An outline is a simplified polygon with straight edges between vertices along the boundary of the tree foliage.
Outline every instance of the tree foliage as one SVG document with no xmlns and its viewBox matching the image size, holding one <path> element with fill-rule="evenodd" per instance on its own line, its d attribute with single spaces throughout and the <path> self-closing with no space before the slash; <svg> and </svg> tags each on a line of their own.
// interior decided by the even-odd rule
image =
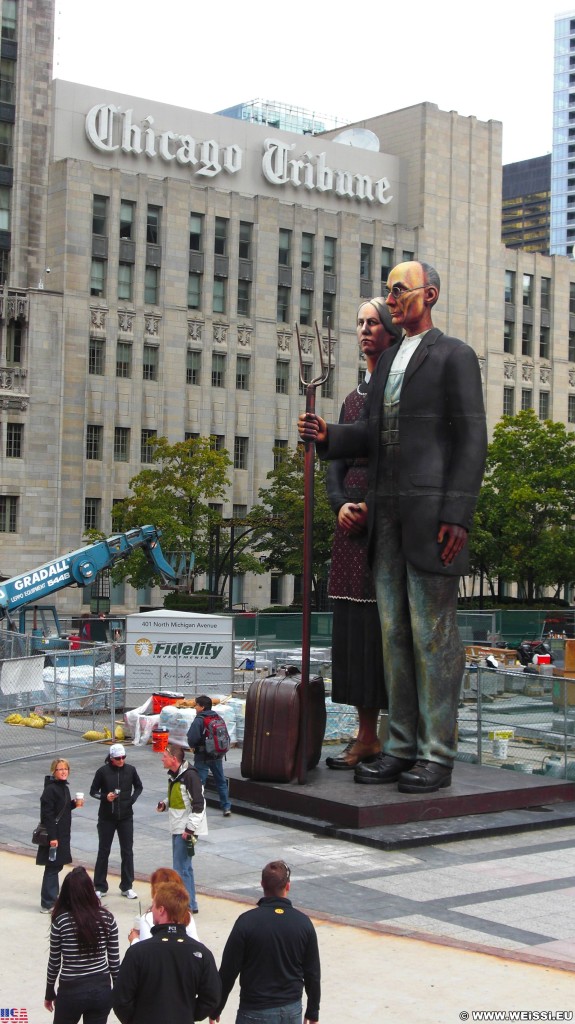
<svg viewBox="0 0 575 1024">
<path fill-rule="evenodd" d="M 295 450 L 276 449 L 276 454 L 281 457 L 274 469 L 266 475 L 270 485 L 259 490 L 260 504 L 253 507 L 248 517 L 249 525 L 254 528 L 253 551 L 260 552 L 263 566 L 268 571 L 301 576 L 303 571 L 304 475 L 304 446 L 299 444 Z M 335 518 L 328 501 L 325 484 L 326 466 L 315 458 L 314 488 L 315 494 L 313 517 L 313 555 L 312 588 L 317 608 L 320 581 L 325 580 L 327 576 Z"/>
<path fill-rule="evenodd" d="M 488 451 L 485 477 L 479 498 L 470 545 L 474 570 L 484 572 L 492 582 L 497 576 L 514 581 L 531 602 L 538 588 L 554 585 L 560 587 L 575 579 L 575 435 L 568 432 L 561 422 L 539 421 L 531 409 L 511 417 L 504 417 L 497 425 Z"/>
<path fill-rule="evenodd" d="M 193 575 L 207 571 L 210 537 L 215 522 L 222 517 L 209 506 L 209 502 L 223 501 L 229 484 L 228 469 L 232 465 L 228 452 L 212 450 L 210 438 L 200 437 L 172 444 L 164 437 L 156 437 L 151 440 L 152 464 L 143 470 L 130 481 L 131 492 L 127 498 L 115 504 L 112 513 L 115 529 L 126 529 L 151 523 L 162 531 L 162 551 L 167 552 L 195 553 Z M 136 552 L 129 560 L 114 567 L 113 576 L 115 580 L 125 579 L 136 588 L 143 587 L 160 580 L 141 552 Z"/>
</svg>

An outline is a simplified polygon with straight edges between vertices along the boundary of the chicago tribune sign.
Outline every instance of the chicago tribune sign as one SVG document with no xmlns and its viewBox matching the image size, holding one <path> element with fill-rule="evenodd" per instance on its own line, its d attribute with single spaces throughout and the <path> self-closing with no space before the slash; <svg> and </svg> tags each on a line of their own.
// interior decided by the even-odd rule
<svg viewBox="0 0 575 1024">
<path fill-rule="evenodd" d="M 140 121 L 134 121 L 132 108 L 125 110 L 113 104 L 100 104 L 91 108 L 86 117 L 85 128 L 88 141 L 102 153 L 112 153 L 119 150 L 123 153 L 190 166 L 194 175 L 211 179 L 223 172 L 234 174 L 242 169 L 243 151 L 237 144 L 220 145 L 215 139 L 199 140 L 190 135 L 167 130 L 159 132 L 154 127 L 154 119 L 150 114 Z M 383 176 L 375 180 L 369 175 L 328 166 L 325 153 L 313 154 L 308 150 L 298 157 L 290 155 L 297 145 L 277 138 L 267 138 L 264 143 L 261 168 L 265 179 L 274 186 L 289 186 L 307 191 L 332 192 L 339 197 L 348 198 L 385 205 L 392 200 L 389 180 Z"/>
</svg>

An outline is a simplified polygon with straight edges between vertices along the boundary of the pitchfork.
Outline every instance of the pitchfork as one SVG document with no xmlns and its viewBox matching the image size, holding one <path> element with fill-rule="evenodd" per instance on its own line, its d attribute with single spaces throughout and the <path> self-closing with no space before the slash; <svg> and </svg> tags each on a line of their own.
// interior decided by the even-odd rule
<svg viewBox="0 0 575 1024">
<path fill-rule="evenodd" d="M 304 515 L 303 538 L 303 592 L 302 615 L 302 657 L 298 783 L 306 784 L 307 762 L 308 693 L 310 665 L 311 614 L 312 569 L 313 557 L 314 464 L 315 450 L 313 441 L 304 441 Z M 325 358 L 317 321 L 314 323 L 320 358 L 321 374 L 308 382 L 305 378 L 301 341 L 298 324 L 295 324 L 297 338 L 301 384 L 305 387 L 306 401 L 306 413 L 315 413 L 315 404 L 316 390 L 329 379 L 331 356 L 331 332 L 328 320 L 327 365 Z"/>
</svg>

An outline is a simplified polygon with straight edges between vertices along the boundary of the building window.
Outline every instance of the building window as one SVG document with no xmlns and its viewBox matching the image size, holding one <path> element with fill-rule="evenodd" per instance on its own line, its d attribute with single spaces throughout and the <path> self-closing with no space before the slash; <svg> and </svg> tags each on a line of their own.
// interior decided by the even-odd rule
<svg viewBox="0 0 575 1024">
<path fill-rule="evenodd" d="M 532 357 L 532 325 L 524 323 L 522 329 L 522 356 Z"/>
<path fill-rule="evenodd" d="M 291 266 L 291 241 L 292 231 L 285 229 L 279 229 L 278 265 L 287 267 Z"/>
<path fill-rule="evenodd" d="M 515 304 L 515 272 L 506 270 L 505 273 L 505 302 L 511 304 Z"/>
<path fill-rule="evenodd" d="M 388 247 L 382 247 L 381 252 L 381 292 L 383 295 L 389 275 L 393 266 L 393 249 Z"/>
<path fill-rule="evenodd" d="M 333 385 L 334 375 L 331 371 L 326 381 L 321 385 L 321 398 L 332 399 L 333 397 Z"/>
<path fill-rule="evenodd" d="M 86 498 L 84 506 L 84 532 L 100 529 L 101 515 L 101 498 Z"/>
<path fill-rule="evenodd" d="M 239 259 L 246 260 L 252 260 L 252 224 L 248 222 L 244 222 L 240 221 L 239 230 L 239 246 L 238 251 Z"/>
<path fill-rule="evenodd" d="M 10 229 L 11 194 L 11 188 L 2 186 L 0 189 L 0 230 L 9 231 Z"/>
<path fill-rule="evenodd" d="M 15 77 L 16 61 L 5 58 L 0 59 L 0 102 L 12 104 L 15 104 Z"/>
<path fill-rule="evenodd" d="M 238 280 L 237 303 L 237 311 L 238 315 L 248 317 L 250 314 L 251 282 L 246 280 Z"/>
<path fill-rule="evenodd" d="M 515 390 L 511 387 L 504 387 L 503 396 L 503 416 L 513 416 L 515 407 Z"/>
<path fill-rule="evenodd" d="M 201 289 L 202 275 L 191 271 L 188 276 L 187 305 L 189 309 L 201 309 Z"/>
<path fill-rule="evenodd" d="M 541 297 L 541 309 L 549 311 L 551 307 L 551 279 L 542 276 L 541 281 L 541 289 L 540 293 Z"/>
<path fill-rule="evenodd" d="M 122 378 L 131 378 L 132 353 L 132 343 L 118 341 L 116 349 L 116 376 Z"/>
<path fill-rule="evenodd" d="M 247 391 L 249 390 L 250 367 L 250 358 L 243 356 L 237 356 L 236 361 L 236 389 Z"/>
<path fill-rule="evenodd" d="M 568 395 L 568 423 L 575 423 L 575 395 Z"/>
<path fill-rule="evenodd" d="M 403 250 L 402 257 L 402 262 L 411 262 L 414 260 L 415 256 L 414 252 L 407 250 Z"/>
<path fill-rule="evenodd" d="M 23 329 L 21 321 L 11 320 L 8 325 L 6 335 L 6 361 L 9 366 L 20 365 L 22 361 L 23 351 Z"/>
<path fill-rule="evenodd" d="M 272 572 L 270 582 L 270 606 L 278 606 L 283 604 L 283 585 L 284 577 L 276 572 Z"/>
<path fill-rule="evenodd" d="M 568 338 L 568 360 L 571 362 L 575 362 L 575 331 L 569 331 Z"/>
<path fill-rule="evenodd" d="M 335 297 L 332 293 L 323 292 L 322 313 L 322 326 L 325 328 L 329 327 L 333 328 L 334 320 Z"/>
<path fill-rule="evenodd" d="M 523 305 L 529 307 L 533 307 L 533 275 L 523 274 Z"/>
<path fill-rule="evenodd" d="M 157 431 L 154 429 L 141 429 L 140 446 L 140 462 L 146 464 L 150 464 L 153 462 L 154 442 L 157 436 Z"/>
<path fill-rule="evenodd" d="M 145 270 L 144 287 L 144 302 L 149 305 L 158 305 L 159 297 L 159 267 L 146 266 Z"/>
<path fill-rule="evenodd" d="M 9 275 L 10 257 L 10 250 L 0 250 L 0 286 L 7 284 Z"/>
<path fill-rule="evenodd" d="M 146 240 L 148 244 L 160 245 L 161 215 L 161 207 L 153 205 L 148 205 L 147 210 L 147 219 Z"/>
<path fill-rule="evenodd" d="M 105 371 L 105 341 L 101 339 L 90 339 L 89 346 L 89 358 L 88 373 L 94 375 L 103 375 Z"/>
<path fill-rule="evenodd" d="M 184 433 L 184 441 L 194 441 L 199 439 L 200 435 L 198 432 L 186 431 Z"/>
<path fill-rule="evenodd" d="M 539 356 L 543 359 L 549 359 L 550 345 L 550 327 L 542 326 L 540 327 L 539 348 Z"/>
<path fill-rule="evenodd" d="M 130 201 L 121 200 L 120 207 L 120 239 L 125 240 L 132 240 L 134 231 L 135 203 Z"/>
<path fill-rule="evenodd" d="M 113 456 L 115 462 L 129 462 L 130 433 L 130 428 L 120 427 L 115 427 L 114 434 L 114 451 Z"/>
<path fill-rule="evenodd" d="M 21 458 L 23 449 L 24 425 L 20 423 L 8 422 L 6 426 L 6 458 Z"/>
<path fill-rule="evenodd" d="M 512 354 L 514 350 L 514 322 L 504 321 L 504 352 L 507 353 Z"/>
<path fill-rule="evenodd" d="M 249 467 L 247 465 L 248 451 L 248 437 L 236 436 L 234 439 L 234 469 L 245 470 Z"/>
<path fill-rule="evenodd" d="M 18 507 L 19 501 L 18 497 L 12 496 L 0 496 L 0 532 L 4 533 L 8 532 L 13 533 L 17 533 L 18 517 Z"/>
<path fill-rule="evenodd" d="M 539 394 L 539 420 L 549 420 L 550 402 L 550 393 L 547 391 L 541 391 Z"/>
<path fill-rule="evenodd" d="M 290 312 L 290 287 L 279 285 L 277 291 L 277 322 L 281 323 L 285 323 L 289 322 Z"/>
<path fill-rule="evenodd" d="M 3 0 L 2 9 L 1 38 L 7 40 L 17 40 L 17 0 Z"/>
<path fill-rule="evenodd" d="M 214 252 L 216 255 L 225 256 L 227 247 L 227 238 L 228 220 L 220 217 L 215 217 L 215 224 L 214 247 Z"/>
<path fill-rule="evenodd" d="M 96 297 L 102 298 L 105 296 L 106 278 L 106 260 L 96 258 L 92 258 L 91 264 L 90 285 L 90 295 Z"/>
<path fill-rule="evenodd" d="M 86 460 L 102 460 L 102 435 L 103 431 L 102 426 L 88 424 L 86 434 Z"/>
<path fill-rule="evenodd" d="M 533 407 L 533 403 L 532 398 L 533 398 L 531 389 L 522 389 L 521 394 L 521 410 L 524 411 L 531 409 Z"/>
<path fill-rule="evenodd" d="M 190 213 L 189 230 L 189 247 L 190 251 L 199 252 L 203 251 L 202 237 L 203 231 L 203 215 Z"/>
<path fill-rule="evenodd" d="M 288 394 L 289 390 L 289 372 L 290 366 L 289 362 L 277 360 L 276 363 L 276 393 L 281 394 Z"/>
<path fill-rule="evenodd" d="M 372 246 L 365 243 L 361 243 L 360 252 L 360 277 L 362 280 L 371 281 L 372 277 Z"/>
<path fill-rule="evenodd" d="M 314 235 L 307 233 L 302 233 L 301 265 L 302 269 L 313 269 L 314 243 Z"/>
<path fill-rule="evenodd" d="M 93 195 L 92 226 L 92 234 L 104 237 L 107 237 L 108 233 L 107 220 L 108 222 L 108 196 Z"/>
<path fill-rule="evenodd" d="M 10 167 L 12 167 L 13 161 L 13 125 L 7 122 L 0 122 L 0 165 Z"/>
<path fill-rule="evenodd" d="M 158 347 L 154 345 L 143 344 L 143 354 L 142 375 L 144 380 L 154 381 L 158 381 Z"/>
<path fill-rule="evenodd" d="M 336 263 L 336 239 L 332 237 L 325 237 L 324 242 L 324 273 L 335 273 Z"/>
<path fill-rule="evenodd" d="M 118 270 L 118 299 L 122 301 L 132 301 L 133 276 L 133 265 L 128 263 L 119 263 Z"/>
<path fill-rule="evenodd" d="M 273 453 L 274 459 L 274 469 L 275 471 L 285 458 L 287 453 L 288 443 L 286 439 L 275 439 L 274 444 L 274 449 Z"/>
<path fill-rule="evenodd" d="M 226 309 L 226 279 L 215 277 L 213 285 L 213 312 L 221 314 L 225 313 Z"/>
<path fill-rule="evenodd" d="M 190 385 L 199 385 L 201 382 L 201 352 L 194 350 L 187 350 L 186 357 L 186 383 Z"/>
<path fill-rule="evenodd" d="M 301 367 L 301 374 L 299 384 L 299 396 L 305 396 L 306 392 L 306 385 L 311 381 L 313 369 L 311 364 L 305 362 Z"/>
<path fill-rule="evenodd" d="M 223 451 L 225 448 L 225 435 L 221 435 L 212 434 L 210 437 L 210 446 L 211 450 L 216 451 Z M 209 503 L 210 507 L 214 507 L 221 508 L 221 506 L 213 506 L 212 503 Z"/>
<path fill-rule="evenodd" d="M 226 364 L 226 354 L 214 353 L 212 355 L 212 360 L 211 383 L 212 387 L 225 388 Z"/>
<path fill-rule="evenodd" d="M 303 325 L 310 325 L 312 322 L 312 305 L 313 293 L 308 291 L 301 291 L 300 296 L 300 311 L 299 322 Z"/>
</svg>

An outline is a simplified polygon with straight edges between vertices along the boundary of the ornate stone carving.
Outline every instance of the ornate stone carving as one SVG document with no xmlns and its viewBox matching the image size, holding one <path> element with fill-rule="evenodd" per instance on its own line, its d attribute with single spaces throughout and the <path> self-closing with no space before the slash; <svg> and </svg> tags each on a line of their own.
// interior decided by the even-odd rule
<svg viewBox="0 0 575 1024">
<path fill-rule="evenodd" d="M 506 361 L 504 364 L 504 379 L 506 380 L 515 381 L 516 377 L 516 365 L 514 362 Z"/>
<path fill-rule="evenodd" d="M 575 369 L 569 369 L 569 386 L 571 387 L 575 387 Z"/>
<path fill-rule="evenodd" d="M 145 326 L 145 333 L 147 336 L 158 337 L 161 318 L 159 315 L 153 314 L 145 314 L 144 320 Z"/>
<path fill-rule="evenodd" d="M 108 311 L 106 308 L 98 307 L 90 307 L 90 329 L 91 333 L 98 333 L 105 334 Z"/>
<path fill-rule="evenodd" d="M 218 322 L 213 323 L 213 339 L 214 343 L 225 345 L 227 342 L 227 338 L 229 327 L 228 323 Z"/>
<path fill-rule="evenodd" d="M 539 371 L 539 378 L 541 383 L 548 384 L 552 381 L 552 370 L 551 366 L 541 365 Z"/>
<path fill-rule="evenodd" d="M 28 315 L 29 305 L 27 295 L 13 292 L 8 292 L 5 303 L 4 316 L 7 321 L 14 319 L 28 320 Z"/>
<path fill-rule="evenodd" d="M 486 361 L 484 357 L 479 357 L 478 360 L 480 369 L 481 379 L 484 384 L 485 382 L 485 371 Z"/>
<path fill-rule="evenodd" d="M 533 365 L 529 363 L 522 363 L 522 381 L 528 383 L 533 382 Z"/>
<path fill-rule="evenodd" d="M 202 320 L 188 320 L 188 340 L 197 341 L 201 342 L 202 340 L 203 327 L 204 325 Z"/>
<path fill-rule="evenodd" d="M 13 409 L 18 409 L 24 411 L 28 408 L 29 400 L 29 396 L 25 393 L 24 382 L 27 375 L 26 369 L 17 367 L 5 367 L 0 369 L 0 407 L 4 410 Z"/>
<path fill-rule="evenodd" d="M 251 326 L 240 324 L 237 329 L 238 333 L 237 338 L 239 347 L 247 348 L 251 346 L 251 341 L 253 330 Z"/>
<path fill-rule="evenodd" d="M 123 333 L 128 333 L 132 334 L 134 325 L 135 313 L 131 311 L 122 310 L 118 310 L 118 324 L 119 330 Z"/>
<path fill-rule="evenodd" d="M 292 335 L 291 331 L 289 331 L 285 330 L 278 330 L 277 335 L 278 351 L 285 353 L 290 351 Z"/>
</svg>

